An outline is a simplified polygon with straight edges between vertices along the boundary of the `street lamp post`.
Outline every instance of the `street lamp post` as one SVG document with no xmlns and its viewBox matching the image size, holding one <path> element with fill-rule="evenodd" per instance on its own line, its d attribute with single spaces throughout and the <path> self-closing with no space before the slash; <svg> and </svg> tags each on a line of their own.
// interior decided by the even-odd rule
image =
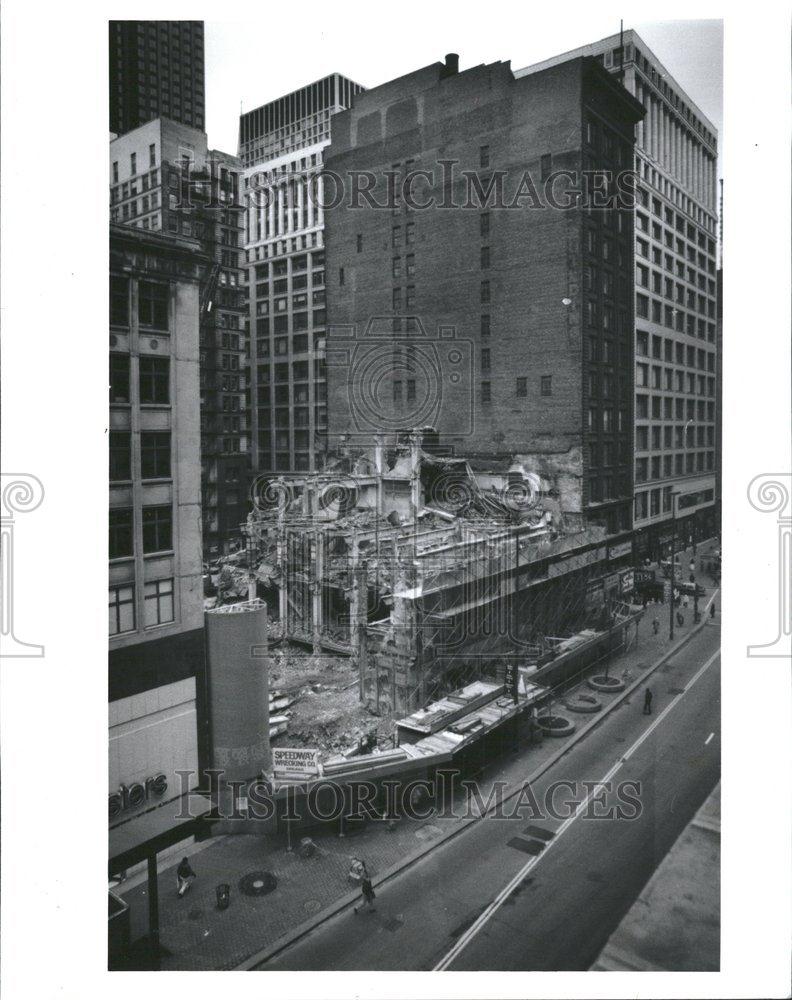
<svg viewBox="0 0 792 1000">
<path fill-rule="evenodd" d="M 676 505 L 681 491 L 671 491 L 672 522 L 671 550 L 670 559 L 670 596 L 669 605 L 670 609 L 669 622 L 669 637 L 670 641 L 674 641 L 674 611 L 675 607 L 674 602 L 675 577 L 676 533 Z"/>
</svg>

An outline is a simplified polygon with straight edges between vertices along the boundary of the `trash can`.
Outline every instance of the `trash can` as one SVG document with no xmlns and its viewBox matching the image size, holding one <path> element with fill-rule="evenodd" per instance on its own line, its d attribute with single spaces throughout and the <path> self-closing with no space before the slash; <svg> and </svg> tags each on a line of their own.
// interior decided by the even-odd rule
<svg viewBox="0 0 792 1000">
<path fill-rule="evenodd" d="M 217 910 L 224 910 L 228 908 L 230 904 L 230 885 L 226 883 L 222 883 L 216 886 L 216 894 Z"/>
</svg>

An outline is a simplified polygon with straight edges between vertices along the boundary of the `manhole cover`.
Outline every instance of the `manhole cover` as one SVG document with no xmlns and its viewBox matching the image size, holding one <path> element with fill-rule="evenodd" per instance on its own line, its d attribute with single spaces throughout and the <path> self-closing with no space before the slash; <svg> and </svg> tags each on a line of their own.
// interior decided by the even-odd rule
<svg viewBox="0 0 792 1000">
<path fill-rule="evenodd" d="M 271 872 L 263 871 L 254 871 L 243 876 L 239 883 L 239 891 L 244 895 L 253 897 L 266 895 L 274 890 L 277 885 L 277 879 Z"/>
</svg>

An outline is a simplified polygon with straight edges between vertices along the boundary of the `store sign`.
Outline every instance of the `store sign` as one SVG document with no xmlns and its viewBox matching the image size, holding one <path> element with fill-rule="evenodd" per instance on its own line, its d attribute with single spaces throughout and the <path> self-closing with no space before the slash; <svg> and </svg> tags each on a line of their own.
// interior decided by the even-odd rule
<svg viewBox="0 0 792 1000">
<path fill-rule="evenodd" d="M 272 758 L 274 777 L 278 779 L 291 778 L 311 778 L 319 775 L 319 756 L 321 752 L 317 749 L 278 748 L 272 750 Z"/>
<path fill-rule="evenodd" d="M 613 560 L 625 556 L 632 554 L 632 541 L 630 540 L 615 545 L 609 546 L 609 559 Z"/>
<path fill-rule="evenodd" d="M 621 593 L 626 594 L 630 592 L 634 589 L 635 579 L 635 575 L 633 570 L 626 570 L 621 575 L 620 581 Z"/>
<path fill-rule="evenodd" d="M 111 820 L 127 810 L 136 809 L 153 799 L 162 797 L 167 790 L 167 777 L 163 772 L 142 781 L 120 786 L 118 791 L 109 795 L 109 816 Z"/>
</svg>

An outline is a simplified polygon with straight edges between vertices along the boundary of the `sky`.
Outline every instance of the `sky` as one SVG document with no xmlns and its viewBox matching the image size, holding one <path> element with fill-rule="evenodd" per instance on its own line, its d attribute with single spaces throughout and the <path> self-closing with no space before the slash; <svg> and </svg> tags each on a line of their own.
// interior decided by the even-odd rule
<svg viewBox="0 0 792 1000">
<path fill-rule="evenodd" d="M 460 71 L 485 62 L 510 61 L 514 70 L 619 32 L 619 20 L 602 14 L 576 14 L 571 18 L 549 17 L 543 23 L 529 4 L 511 16 L 513 22 L 505 29 L 501 19 L 457 16 L 451 25 L 442 5 L 428 6 L 421 17 L 392 18 L 383 37 L 367 17 L 358 17 L 353 9 L 341 18 L 335 5 L 328 4 L 305 11 L 304 25 L 294 28 L 301 7 L 284 7 L 259 22 L 205 22 L 207 131 L 211 148 L 237 153 L 239 110 L 250 110 L 336 71 L 369 88 L 444 58 L 447 51 L 460 54 Z M 723 23 L 717 20 L 678 20 L 661 22 L 625 22 L 624 28 L 634 28 L 662 63 L 722 135 Z M 278 31 L 282 23 L 288 30 Z"/>
</svg>

